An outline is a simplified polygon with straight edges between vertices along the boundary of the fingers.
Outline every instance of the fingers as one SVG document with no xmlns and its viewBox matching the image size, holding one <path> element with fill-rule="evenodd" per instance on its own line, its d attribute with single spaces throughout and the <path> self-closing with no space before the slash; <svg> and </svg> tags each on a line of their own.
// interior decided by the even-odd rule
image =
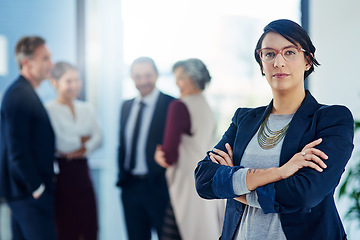
<svg viewBox="0 0 360 240">
<path fill-rule="evenodd" d="M 322 168 L 327 168 L 327 166 L 324 162 L 323 160 L 322 160 L 317 156 L 313 154 L 307 154 L 303 156 L 304 160 L 309 161 L 311 161 L 315 163 Z"/>
<path fill-rule="evenodd" d="M 225 146 L 227 150 L 228 154 L 229 155 L 231 160 L 233 159 L 233 152 L 231 147 L 229 143 L 226 143 Z"/>
<path fill-rule="evenodd" d="M 211 156 L 222 165 L 233 166 L 232 155 L 232 150 L 231 153 L 231 158 L 230 155 L 227 153 L 226 153 L 223 151 L 214 148 L 213 151 L 217 154 L 211 153 L 210 154 L 210 158 Z M 229 145 L 230 149 L 232 148 Z"/>
<path fill-rule="evenodd" d="M 319 172 L 323 172 L 323 168 L 322 168 L 318 165 L 315 163 L 311 161 L 305 161 L 303 165 L 305 167 L 309 167 L 314 169 Z"/>
<path fill-rule="evenodd" d="M 213 153 L 209 153 L 210 158 L 212 162 L 219 164 L 228 166 L 228 164 L 225 160 L 225 159 L 220 156 Z"/>
<path fill-rule="evenodd" d="M 318 139 L 313 141 L 306 145 L 305 146 L 303 149 L 303 152 L 305 149 L 309 149 L 314 147 L 318 145 L 322 142 L 322 138 L 320 138 Z"/>
<path fill-rule="evenodd" d="M 320 150 L 315 148 L 310 148 L 312 149 L 307 149 L 302 151 L 302 153 L 305 153 L 305 155 L 310 154 L 312 154 L 320 157 L 325 160 L 329 159 L 328 158 L 328 157 L 324 152 Z"/>
</svg>

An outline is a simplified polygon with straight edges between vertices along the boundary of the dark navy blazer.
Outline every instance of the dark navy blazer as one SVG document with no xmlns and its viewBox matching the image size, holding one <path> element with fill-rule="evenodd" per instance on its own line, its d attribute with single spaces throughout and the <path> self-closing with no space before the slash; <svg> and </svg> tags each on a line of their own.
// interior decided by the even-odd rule
<svg viewBox="0 0 360 240">
<path fill-rule="evenodd" d="M 156 147 L 158 144 L 162 144 L 166 119 L 167 112 L 169 103 L 175 98 L 160 92 L 156 105 L 149 129 L 148 138 L 146 144 L 146 159 L 148 170 L 149 180 L 156 184 L 164 185 L 166 189 L 165 169 L 160 166 L 155 162 L 154 157 Z M 120 120 L 120 142 L 118 152 L 118 162 L 119 172 L 118 177 L 117 186 L 123 187 L 129 179 L 130 175 L 130 172 L 126 171 L 124 167 L 126 146 L 125 148 L 125 129 L 127 120 L 129 116 L 130 112 L 134 99 L 132 99 L 124 102 L 122 106 Z"/>
<path fill-rule="evenodd" d="M 281 223 L 287 239 L 296 240 L 317 240 L 346 239 L 346 235 L 334 202 L 333 194 L 353 150 L 354 121 L 351 113 L 345 106 L 329 106 L 319 104 L 307 90 L 305 99 L 294 115 L 286 134 L 280 154 L 280 166 L 284 165 L 293 155 L 301 151 L 305 145 L 319 138 L 323 139 L 322 143 L 315 147 L 326 153 L 329 158 L 325 161 L 327 167 L 322 173 L 310 168 L 303 168 L 289 178 L 257 188 L 258 200 L 264 213 L 276 213 L 280 214 Z M 229 127 L 215 148 L 225 151 L 225 143 L 229 143 L 233 149 L 234 168 L 213 163 L 207 155 L 204 160 L 200 161 L 195 171 L 196 188 L 200 196 L 207 199 L 228 199 L 222 235 L 223 240 L 233 239 L 237 227 L 240 221 L 244 205 L 232 198 L 239 197 L 233 192 L 232 177 L 233 173 L 241 167 L 241 159 L 246 147 L 272 108 L 272 102 L 266 107 L 252 108 L 239 108 L 236 112 Z"/>
<path fill-rule="evenodd" d="M 3 97 L 1 109 L 1 132 L 0 155 L 0 196 L 9 200 L 31 196 L 32 192 L 36 190 L 42 182 L 46 185 L 46 190 L 51 192 L 53 189 L 53 166 L 55 146 L 54 133 L 47 113 L 34 89 L 31 85 L 23 76 L 20 76 L 7 90 Z"/>
</svg>

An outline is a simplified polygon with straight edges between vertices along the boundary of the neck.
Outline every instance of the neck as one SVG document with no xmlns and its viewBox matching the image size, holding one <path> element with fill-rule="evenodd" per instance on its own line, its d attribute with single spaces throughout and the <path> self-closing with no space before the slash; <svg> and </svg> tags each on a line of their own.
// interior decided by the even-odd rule
<svg viewBox="0 0 360 240">
<path fill-rule="evenodd" d="M 183 98 L 188 96 L 200 94 L 202 91 L 203 90 L 195 89 L 190 91 L 183 93 L 182 92 L 180 98 Z"/>
<path fill-rule="evenodd" d="M 73 107 L 73 99 L 71 99 L 64 97 L 60 95 L 58 95 L 57 99 L 57 103 L 58 102 L 62 104 L 70 106 L 68 107 Z"/>
<path fill-rule="evenodd" d="M 32 76 L 26 69 L 22 69 L 21 72 L 20 72 L 23 77 L 31 84 L 33 88 L 36 88 L 41 84 L 42 80 L 37 79 Z"/>
<path fill-rule="evenodd" d="M 282 93 L 276 92 L 276 94 L 273 90 L 273 106 L 272 113 L 275 114 L 282 114 L 282 115 L 295 113 L 300 106 L 305 97 L 305 91 L 303 87 L 302 89 L 295 92 L 287 93 Z"/>
</svg>

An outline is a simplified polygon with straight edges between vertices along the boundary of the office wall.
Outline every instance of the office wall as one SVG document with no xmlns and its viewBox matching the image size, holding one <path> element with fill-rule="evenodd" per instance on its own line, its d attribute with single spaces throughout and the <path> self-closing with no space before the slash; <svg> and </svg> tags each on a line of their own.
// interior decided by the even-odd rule
<svg viewBox="0 0 360 240">
<path fill-rule="evenodd" d="M 356 120 L 360 121 L 360 78 L 359 74 L 360 60 L 360 50 L 359 46 L 360 40 L 360 16 L 359 12 L 360 8 L 360 0 L 346 0 L 342 1 L 334 0 L 317 0 L 315 1 L 310 1 L 310 34 L 314 44 L 317 48 L 316 54 L 317 58 L 322 65 L 315 71 L 309 82 L 309 87 L 311 91 L 317 98 L 319 102 L 330 104 L 340 104 L 348 106 L 352 112 Z M 350 221 L 344 217 L 349 208 L 350 201 L 345 198 L 338 200 L 336 191 L 336 200 L 339 211 L 350 239 L 360 239 L 359 223 L 355 221 Z M 360 160 L 359 144 L 360 138 L 360 134 L 356 132 L 354 141 L 355 149 L 340 183 L 341 184 L 348 172 L 349 168 L 355 165 Z"/>
<path fill-rule="evenodd" d="M 342 1 L 334 0 L 318 0 L 316 1 L 310 1 L 310 34 L 314 44 L 317 48 L 316 54 L 317 58 L 322 65 L 317 69 L 309 82 L 310 89 L 316 95 L 318 100 L 325 103 L 334 104 L 343 104 L 349 107 L 357 119 L 360 119 L 360 83 L 359 79 L 360 55 L 360 50 L 359 46 L 360 40 L 360 16 L 359 12 L 360 8 L 360 1 L 356 0 L 346 0 Z"/>
<path fill-rule="evenodd" d="M 74 63 L 76 59 L 75 43 L 76 33 L 75 29 L 76 25 L 76 1 L 68 0 L 57 0 L 53 1 L 35 0 L 30 1 L 24 0 L 9 1 L 5 0 L 0 0 L 0 34 L 1 42 L 5 42 L 6 47 L 0 49 L 0 55 L 5 56 L 5 70 L 0 71 L 0 98 L 8 85 L 15 79 L 18 74 L 18 68 L 15 62 L 14 53 L 15 45 L 19 38 L 25 35 L 39 35 L 46 39 L 48 47 L 51 49 L 52 55 L 54 61 L 61 60 L 66 60 Z M 41 96 L 45 99 L 50 99 L 53 95 L 53 91 L 47 82 L 40 87 Z"/>
</svg>

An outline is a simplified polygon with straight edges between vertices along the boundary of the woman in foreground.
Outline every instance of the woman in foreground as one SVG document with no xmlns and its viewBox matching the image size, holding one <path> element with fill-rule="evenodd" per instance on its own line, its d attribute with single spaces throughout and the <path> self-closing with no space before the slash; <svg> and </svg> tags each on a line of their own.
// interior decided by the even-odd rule
<svg viewBox="0 0 360 240">
<path fill-rule="evenodd" d="M 304 79 L 310 75 L 319 64 L 315 57 L 315 48 L 305 30 L 295 22 L 288 20 L 277 20 L 268 24 L 258 42 L 255 51 L 255 57 L 272 91 L 273 99 L 268 106 L 253 108 L 239 108 L 235 113 L 230 126 L 214 149 L 199 163 L 195 171 L 196 186 L 199 196 L 208 199 L 228 199 L 221 239 L 269 239 L 330 240 L 346 239 L 346 235 L 334 202 L 333 194 L 353 150 L 353 120 L 351 112 L 344 106 L 331 106 L 319 104 L 311 94 L 304 89 Z"/>
</svg>

